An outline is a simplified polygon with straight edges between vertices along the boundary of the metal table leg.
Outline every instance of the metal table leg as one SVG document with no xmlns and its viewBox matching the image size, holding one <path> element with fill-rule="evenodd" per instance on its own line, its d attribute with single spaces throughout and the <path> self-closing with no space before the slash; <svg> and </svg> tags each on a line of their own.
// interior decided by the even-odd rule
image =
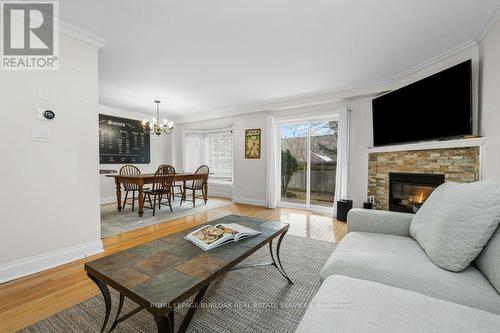
<svg viewBox="0 0 500 333">
<path fill-rule="evenodd" d="M 116 327 L 116 326 L 119 322 L 119 318 L 121 311 L 123 307 L 124 301 L 124 295 L 120 293 L 119 305 L 118 308 L 117 312 L 116 317 L 109 331 L 109 333 L 113 331 Z"/>
<path fill-rule="evenodd" d="M 170 333 L 174 332 L 174 313 L 172 309 L 166 316 L 155 316 L 155 321 L 157 325 L 157 329 L 158 333 Z"/>
<path fill-rule="evenodd" d="M 97 285 L 101 292 L 104 298 L 105 304 L 106 313 L 105 314 L 105 318 L 101 331 L 101 333 L 103 333 L 108 322 L 110 315 L 112 302 L 109 290 L 107 286 L 104 282 L 89 274 L 88 273 L 89 278 Z"/>
<path fill-rule="evenodd" d="M 269 245 L 270 254 L 274 265 L 282 275 L 282 276 L 286 278 L 290 284 L 294 284 L 293 283 L 284 270 L 281 263 L 280 256 L 280 249 L 282 241 L 287 232 L 288 231 L 284 231 L 280 236 L 278 240 L 276 251 L 276 261 L 273 254 L 272 239 Z"/>
</svg>

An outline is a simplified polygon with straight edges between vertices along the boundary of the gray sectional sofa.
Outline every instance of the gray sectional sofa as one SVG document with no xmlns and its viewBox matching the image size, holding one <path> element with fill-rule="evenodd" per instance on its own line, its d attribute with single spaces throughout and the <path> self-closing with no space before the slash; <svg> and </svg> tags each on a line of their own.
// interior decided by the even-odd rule
<svg viewBox="0 0 500 333">
<path fill-rule="evenodd" d="M 348 233 L 325 264 L 320 274 L 322 285 L 309 307 L 296 332 L 500 332 L 500 227 L 500 183 L 481 182 L 470 185 L 446 185 L 436 190 L 416 215 L 383 211 L 356 209 L 350 211 L 348 217 Z"/>
</svg>

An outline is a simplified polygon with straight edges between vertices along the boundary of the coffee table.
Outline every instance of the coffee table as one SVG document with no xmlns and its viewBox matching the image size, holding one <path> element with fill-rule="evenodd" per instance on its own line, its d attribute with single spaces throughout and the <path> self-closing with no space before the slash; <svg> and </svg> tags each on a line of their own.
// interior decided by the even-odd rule
<svg viewBox="0 0 500 333">
<path fill-rule="evenodd" d="M 86 263 L 85 268 L 88 275 L 98 286 L 105 300 L 105 317 L 101 332 L 105 331 L 110 315 L 112 304 L 108 285 L 120 293 L 117 315 L 109 331 L 110 332 L 121 322 L 143 310 L 149 311 L 154 317 L 158 332 L 174 332 L 174 311 L 177 305 L 197 293 L 177 332 L 185 332 L 198 306 L 211 282 L 227 272 L 232 270 L 258 266 L 275 266 L 288 283 L 293 284 L 283 269 L 280 259 L 280 249 L 281 243 L 290 226 L 285 223 L 267 221 L 235 215 L 230 215 L 207 223 L 213 225 L 220 223 L 236 223 L 260 231 L 260 235 L 249 238 L 208 251 L 204 251 L 183 238 L 186 234 L 198 228 L 197 227 L 156 240 Z M 238 265 L 239 263 L 266 244 L 269 245 L 271 262 L 248 265 Z M 137 303 L 137 308 L 120 317 L 125 297 Z M 278 237 L 277 248 L 274 254 L 272 243 Z"/>
</svg>

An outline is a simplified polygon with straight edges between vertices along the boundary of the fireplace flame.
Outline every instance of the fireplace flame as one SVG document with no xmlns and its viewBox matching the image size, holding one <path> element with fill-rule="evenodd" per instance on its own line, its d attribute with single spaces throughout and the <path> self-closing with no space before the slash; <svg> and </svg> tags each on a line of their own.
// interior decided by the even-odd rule
<svg viewBox="0 0 500 333">
<path fill-rule="evenodd" d="M 424 196 L 424 192 L 420 192 L 420 193 L 417 197 L 415 201 L 419 204 L 423 203 L 425 198 Z"/>
</svg>

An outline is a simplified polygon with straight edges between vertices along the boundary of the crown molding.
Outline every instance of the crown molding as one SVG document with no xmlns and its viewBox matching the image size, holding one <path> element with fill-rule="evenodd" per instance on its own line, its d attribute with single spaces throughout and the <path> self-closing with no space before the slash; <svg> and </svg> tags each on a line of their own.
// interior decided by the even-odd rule
<svg viewBox="0 0 500 333">
<path fill-rule="evenodd" d="M 54 17 L 54 24 L 55 28 L 58 32 L 74 38 L 96 47 L 99 49 L 103 47 L 107 44 L 107 41 L 101 37 L 78 27 L 63 20 L 58 17 Z M 27 6 L 27 3 L 23 1 L 19 1 L 19 3 L 22 7 Z"/>
<path fill-rule="evenodd" d="M 500 19 L 500 6 L 499 6 L 490 19 L 478 36 L 477 36 L 475 40 L 480 43 L 488 34 L 493 27 Z"/>
<path fill-rule="evenodd" d="M 302 107 L 308 107 L 340 102 L 347 99 L 362 97 L 374 96 L 394 89 L 393 85 L 399 81 L 446 59 L 478 46 L 478 42 L 474 40 L 470 40 L 423 62 L 409 69 L 390 77 L 380 80 L 363 82 L 358 84 L 340 87 L 333 89 L 289 96 L 287 97 L 269 100 L 257 103 L 252 103 L 216 110 L 212 110 L 176 118 L 176 123 L 186 123 L 217 119 L 261 112 L 269 112 Z"/>
<path fill-rule="evenodd" d="M 474 40 L 470 40 L 442 53 L 419 64 L 388 79 L 389 82 L 392 83 L 405 78 L 413 74 L 431 66 L 453 56 L 461 53 L 469 49 L 473 48 L 478 47 L 479 43 Z"/>
<path fill-rule="evenodd" d="M 59 28 L 59 32 L 91 45 L 96 47 L 96 48 L 100 49 L 106 45 L 107 41 L 101 37 L 62 20 L 59 20 L 58 23 Z"/>
</svg>

